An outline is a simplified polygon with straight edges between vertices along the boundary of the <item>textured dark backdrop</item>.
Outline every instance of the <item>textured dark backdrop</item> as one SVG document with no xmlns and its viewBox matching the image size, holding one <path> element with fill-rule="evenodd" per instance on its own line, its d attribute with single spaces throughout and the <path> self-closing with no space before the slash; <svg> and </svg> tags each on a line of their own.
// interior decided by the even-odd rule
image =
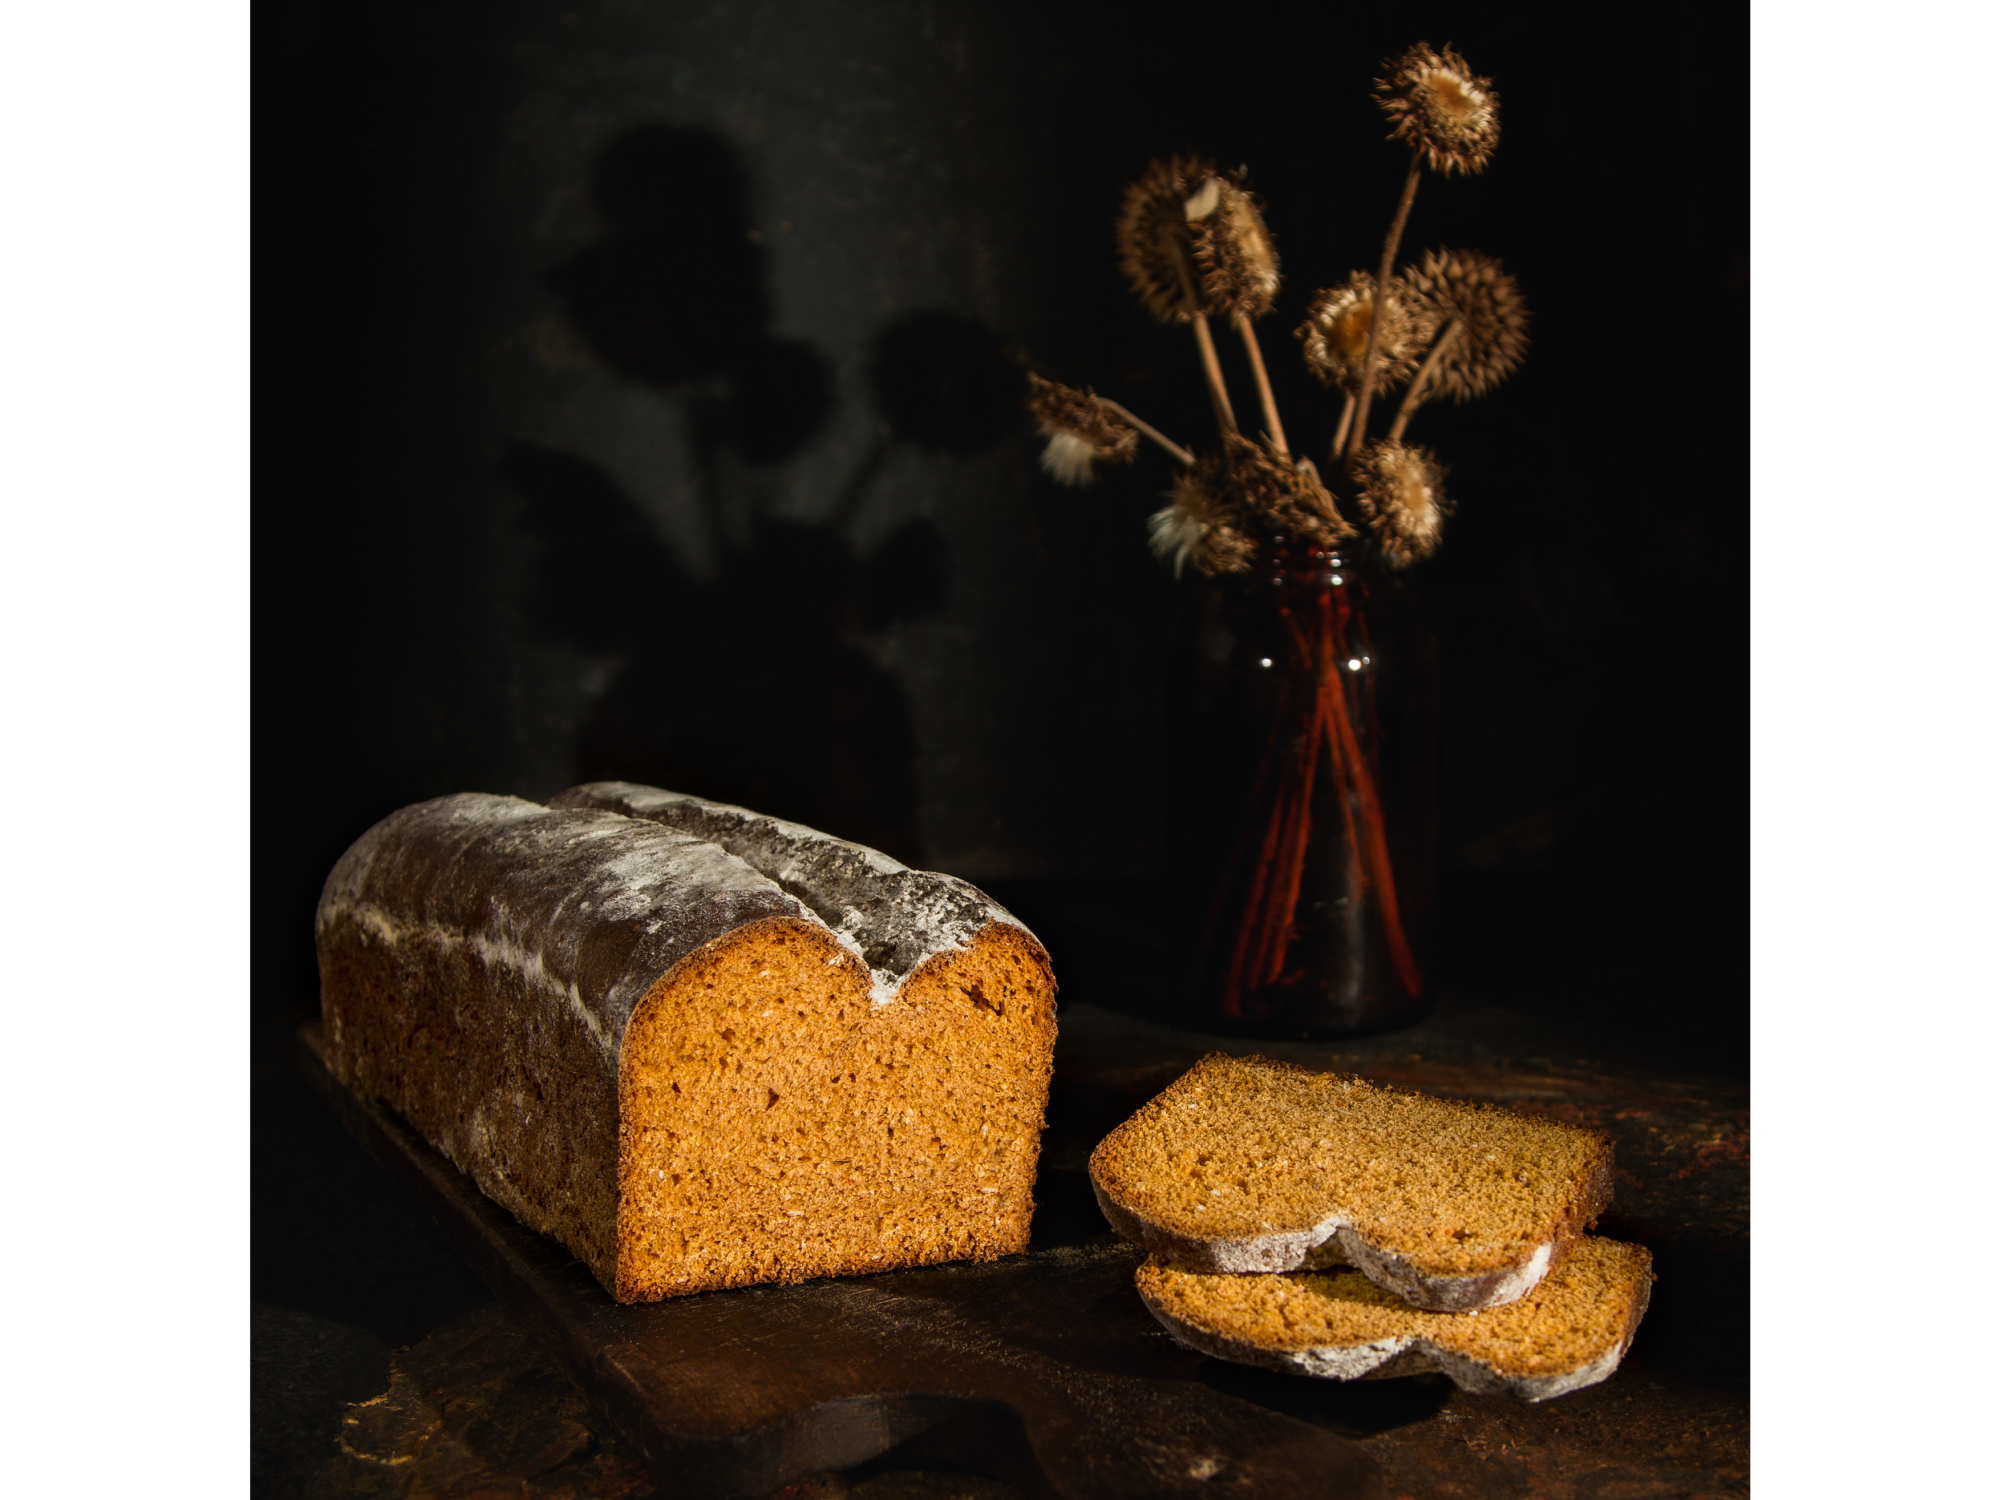
<svg viewBox="0 0 2000 1500">
<path fill-rule="evenodd" d="M 259 8 L 255 864 L 258 1003 L 274 1025 L 315 1006 L 309 917 L 321 878 L 351 838 L 394 806 L 462 788 L 544 796 L 587 775 L 655 780 L 793 815 L 986 884 L 1046 932 L 1070 997 L 1143 1010 L 1117 950 L 1177 878 L 1160 708 L 1175 633 L 1199 584 L 1176 584 L 1145 552 L 1143 524 L 1170 476 L 1150 455 L 1090 493 L 1054 488 L 1008 408 L 1007 348 L 1198 440 L 1209 421 L 1186 333 L 1150 325 L 1115 276 L 1108 229 L 1121 187 L 1157 153 L 1189 148 L 1248 165 L 1285 263 L 1286 292 L 1262 332 L 1295 442 L 1323 450 L 1334 409 L 1301 372 L 1290 333 L 1311 290 L 1375 259 L 1403 166 L 1367 93 L 1378 60 L 1418 38 L 1457 45 L 1502 91 L 1504 139 L 1484 177 L 1424 182 L 1406 244 L 1476 247 L 1504 258 L 1536 313 L 1524 370 L 1483 403 L 1425 411 L 1412 435 L 1441 449 L 1460 508 L 1441 554 L 1413 575 L 1440 632 L 1444 680 L 1440 971 L 1448 987 L 1626 1023 L 1664 1048 L 1731 1065 L 1742 1056 L 1745 1008 L 1746 71 L 1739 35 L 1679 26 L 1656 36 L 1561 30 L 1507 13 L 1241 3 L 1202 13 L 1035 3 L 599 4 L 266 5 Z"/>
</svg>

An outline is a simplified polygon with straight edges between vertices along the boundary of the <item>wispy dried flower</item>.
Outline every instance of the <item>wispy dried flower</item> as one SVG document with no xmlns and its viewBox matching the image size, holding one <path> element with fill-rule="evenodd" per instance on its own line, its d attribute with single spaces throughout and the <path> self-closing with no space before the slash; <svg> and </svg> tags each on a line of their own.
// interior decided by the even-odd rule
<svg viewBox="0 0 2000 1500">
<path fill-rule="evenodd" d="M 1068 432 L 1059 431 L 1051 434 L 1040 458 L 1041 468 L 1060 484 L 1074 488 L 1086 488 L 1095 482 L 1096 450 L 1085 441 Z"/>
<path fill-rule="evenodd" d="M 1484 393 L 1514 371 L 1523 359 L 1527 345 L 1528 311 L 1515 279 L 1494 258 L 1477 252 L 1432 250 L 1403 277 L 1412 292 L 1439 321 L 1456 318 L 1462 330 L 1440 358 L 1425 393 L 1435 390 L 1461 401 Z"/>
<path fill-rule="evenodd" d="M 1247 571 L 1257 547 L 1239 528 L 1220 518 L 1220 508 L 1192 468 L 1181 472 L 1164 505 L 1145 521 L 1155 558 L 1174 564 L 1174 575 L 1178 579 L 1190 561 L 1208 575 Z"/>
<path fill-rule="evenodd" d="M 1186 288 L 1199 285 L 1200 269 L 1195 261 L 1189 199 L 1196 199 L 1194 208 L 1204 208 L 1209 183 L 1220 180 L 1207 159 L 1177 156 L 1152 163 L 1144 175 L 1127 188 L 1117 223 L 1120 266 L 1142 304 L 1161 323 L 1187 323 L 1198 313 L 1213 310 L 1204 305 L 1190 306 Z"/>
<path fill-rule="evenodd" d="M 1095 463 L 1127 463 L 1137 454 L 1139 432 L 1110 413 L 1092 392 L 1062 385 L 1029 372 L 1026 405 L 1042 434 L 1049 439 L 1041 458 L 1042 468 L 1060 483 L 1080 488 L 1095 482 Z"/>
<path fill-rule="evenodd" d="M 1376 81 L 1376 95 L 1393 126 L 1391 139 L 1401 138 L 1421 152 L 1433 171 L 1475 173 L 1482 169 L 1499 141 L 1498 98 L 1490 79 L 1474 75 L 1464 59 L 1448 46 L 1441 53 L 1420 42 L 1387 68 L 1390 76 Z"/>
<path fill-rule="evenodd" d="M 1440 543 L 1444 519 L 1453 509 L 1443 489 L 1444 472 L 1429 450 L 1391 441 L 1374 441 L 1361 450 L 1357 468 L 1357 502 L 1383 555 L 1395 566 L 1404 567 L 1430 556 Z"/>
<path fill-rule="evenodd" d="M 1361 382 L 1374 301 L 1374 276 L 1355 270 L 1344 282 L 1316 293 L 1308 308 L 1306 321 L 1297 331 L 1308 368 L 1325 384 L 1354 392 Z M 1411 297 L 1401 277 L 1392 279 L 1381 326 L 1375 389 L 1378 394 L 1407 379 L 1417 367 L 1438 323 L 1427 304 Z"/>
<path fill-rule="evenodd" d="M 1242 187 L 1239 173 L 1229 172 L 1209 177 L 1184 204 L 1204 298 L 1211 311 L 1257 319 L 1270 310 L 1280 285 L 1278 258 L 1255 199 Z"/>
</svg>

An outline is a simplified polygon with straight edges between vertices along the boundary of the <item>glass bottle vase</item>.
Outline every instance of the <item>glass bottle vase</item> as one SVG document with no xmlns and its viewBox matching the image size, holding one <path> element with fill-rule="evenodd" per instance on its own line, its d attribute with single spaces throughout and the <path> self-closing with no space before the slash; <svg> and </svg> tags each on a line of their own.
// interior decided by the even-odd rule
<svg viewBox="0 0 2000 1500">
<path fill-rule="evenodd" d="M 1385 1029 L 1415 1019 L 1424 1009 L 1436 838 L 1436 651 L 1417 600 L 1399 581 L 1347 552 L 1285 544 L 1282 539 L 1265 547 L 1247 584 L 1218 599 L 1201 631 L 1194 720 L 1187 743 L 1212 816 L 1206 838 L 1190 832 L 1212 874 L 1192 973 L 1196 1024 L 1260 1035 L 1338 1035 Z"/>
</svg>

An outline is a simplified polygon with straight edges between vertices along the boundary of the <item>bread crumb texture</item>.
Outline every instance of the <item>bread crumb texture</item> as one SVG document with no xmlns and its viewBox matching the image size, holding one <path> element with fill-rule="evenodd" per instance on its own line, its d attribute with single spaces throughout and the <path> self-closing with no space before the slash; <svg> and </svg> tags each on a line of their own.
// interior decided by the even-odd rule
<svg viewBox="0 0 2000 1500">
<path fill-rule="evenodd" d="M 1465 1275 L 1521 1264 L 1541 1245 L 1573 1239 L 1587 1228 L 1608 1199 L 1612 1147 L 1608 1135 L 1491 1106 L 1445 1100 L 1261 1059 L 1210 1054 L 1105 1139 L 1090 1160 L 1098 1190 L 1128 1212 L 1175 1235 L 1202 1240 L 1239 1239 L 1348 1225 L 1371 1245 L 1405 1258 L 1425 1275 Z"/>
<path fill-rule="evenodd" d="M 1136 1274 L 1142 1300 L 1170 1327 L 1178 1324 L 1212 1342 L 1281 1355 L 1373 1345 L 1418 1344 L 1477 1363 L 1504 1377 L 1518 1379 L 1564 1375 L 1616 1357 L 1630 1339 L 1651 1290 L 1650 1253 L 1640 1246 L 1586 1236 L 1534 1290 L 1508 1306 L 1463 1314 L 1420 1312 L 1352 1270 L 1236 1275 L 1190 1273 L 1149 1260 Z"/>
<path fill-rule="evenodd" d="M 1051 984 L 1039 945 L 1021 929 L 995 923 L 961 951 L 938 954 L 916 970 L 889 1005 L 871 1004 L 869 970 L 828 935 L 789 924 L 770 932 L 748 930 L 716 943 L 664 978 L 642 1004 L 626 1036 L 621 1071 L 619 1254 L 616 1292 L 622 1301 L 647 1300 L 714 1288 L 999 1256 L 1025 1250 L 1054 1035 Z"/>
</svg>

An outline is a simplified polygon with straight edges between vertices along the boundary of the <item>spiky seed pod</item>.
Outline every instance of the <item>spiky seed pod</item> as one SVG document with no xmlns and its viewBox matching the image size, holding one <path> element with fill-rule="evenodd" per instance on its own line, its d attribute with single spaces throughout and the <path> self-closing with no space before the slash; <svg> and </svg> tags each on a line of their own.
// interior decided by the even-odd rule
<svg viewBox="0 0 2000 1500">
<path fill-rule="evenodd" d="M 1191 560 L 1205 575 L 1218 576 L 1248 571 L 1257 549 L 1250 529 L 1254 519 L 1245 512 L 1230 484 L 1221 455 L 1210 452 L 1199 455 L 1195 464 L 1182 470 L 1170 492 L 1170 505 L 1149 520 L 1154 550 L 1164 558 L 1171 547 L 1178 577 L 1183 563 Z"/>
<path fill-rule="evenodd" d="M 1214 461 L 1220 470 L 1216 486 L 1226 492 L 1232 510 L 1250 520 L 1258 531 L 1281 533 L 1319 546 L 1333 546 L 1357 534 L 1340 515 L 1331 495 L 1312 470 L 1300 468 L 1295 460 L 1275 453 L 1265 442 L 1255 442 L 1238 434 L 1227 434 L 1221 455 L 1205 456 L 1198 464 Z"/>
<path fill-rule="evenodd" d="M 1252 566 L 1258 536 L 1281 534 L 1312 545 L 1330 547 L 1352 539 L 1357 533 L 1340 515 L 1331 496 L 1314 472 L 1277 453 L 1266 444 L 1229 433 L 1221 450 L 1204 453 L 1177 480 L 1168 505 L 1149 519 L 1153 551 L 1180 571 L 1189 560 L 1210 576 L 1240 573 Z"/>
<path fill-rule="evenodd" d="M 1107 461 L 1126 461 L 1136 453 L 1139 435 L 1136 429 L 1110 412 L 1092 390 L 1069 387 L 1029 372 L 1026 405 L 1042 432 L 1068 431 L 1091 445 Z"/>
<path fill-rule="evenodd" d="M 1172 564 L 1176 578 L 1191 560 L 1205 575 L 1218 576 L 1248 571 L 1255 554 L 1255 542 L 1225 514 L 1226 506 L 1207 481 L 1213 477 L 1196 468 L 1183 470 L 1169 495 L 1169 503 L 1149 518 L 1150 545 L 1156 556 Z"/>
<path fill-rule="evenodd" d="M 1201 270 L 1194 258 L 1190 200 L 1195 198 L 1194 208 L 1202 208 L 1208 184 L 1217 177 L 1213 164 L 1203 158 L 1177 156 L 1151 164 L 1144 175 L 1126 189 L 1117 224 L 1120 267 L 1145 309 L 1162 323 L 1189 323 L 1196 313 L 1214 311 L 1205 304 L 1190 309 L 1184 287 L 1193 282 L 1200 297 Z"/>
<path fill-rule="evenodd" d="M 1461 401 L 1483 394 L 1513 372 L 1521 362 L 1528 344 L 1528 311 L 1516 281 L 1495 258 L 1476 252 L 1432 250 L 1404 278 L 1414 297 L 1419 298 L 1441 325 L 1447 318 L 1458 318 L 1462 330 L 1442 355 L 1425 394 L 1435 391 Z"/>
<path fill-rule="evenodd" d="M 1308 308 L 1306 321 L 1297 331 L 1308 367 L 1325 385 L 1358 392 L 1365 360 L 1369 327 L 1373 312 L 1375 280 L 1371 273 L 1355 270 L 1344 282 L 1316 293 Z M 1417 367 L 1437 325 L 1428 304 L 1412 297 L 1401 276 L 1391 280 L 1380 333 L 1375 392 L 1379 394 L 1408 379 Z"/>
<path fill-rule="evenodd" d="M 1444 518 L 1453 510 L 1443 488 L 1444 472 L 1428 449 L 1385 440 L 1367 443 L 1358 459 L 1356 501 L 1382 554 L 1395 567 L 1404 567 L 1430 556 L 1440 543 Z"/>
<path fill-rule="evenodd" d="M 1203 295 L 1211 310 L 1229 316 L 1261 317 L 1270 310 L 1280 285 L 1278 258 L 1255 199 L 1243 188 L 1239 174 L 1230 172 L 1209 177 L 1184 204 L 1195 261 L 1199 269 Z"/>
<path fill-rule="evenodd" d="M 1420 42 L 1393 63 L 1384 64 L 1388 77 L 1376 80 L 1375 95 L 1392 124 L 1391 139 L 1401 139 L 1421 151 L 1429 168 L 1440 173 L 1481 171 L 1497 144 L 1499 133 L 1499 101 L 1490 79 L 1474 75 L 1464 59 L 1448 46 L 1441 53 Z"/>
<path fill-rule="evenodd" d="M 1058 482 L 1071 487 L 1086 487 L 1095 481 L 1094 465 L 1099 462 L 1119 464 L 1129 462 L 1136 456 L 1139 435 L 1136 429 L 1112 415 L 1092 392 L 1068 387 L 1029 372 L 1026 406 L 1047 441 L 1040 464 Z"/>
</svg>

